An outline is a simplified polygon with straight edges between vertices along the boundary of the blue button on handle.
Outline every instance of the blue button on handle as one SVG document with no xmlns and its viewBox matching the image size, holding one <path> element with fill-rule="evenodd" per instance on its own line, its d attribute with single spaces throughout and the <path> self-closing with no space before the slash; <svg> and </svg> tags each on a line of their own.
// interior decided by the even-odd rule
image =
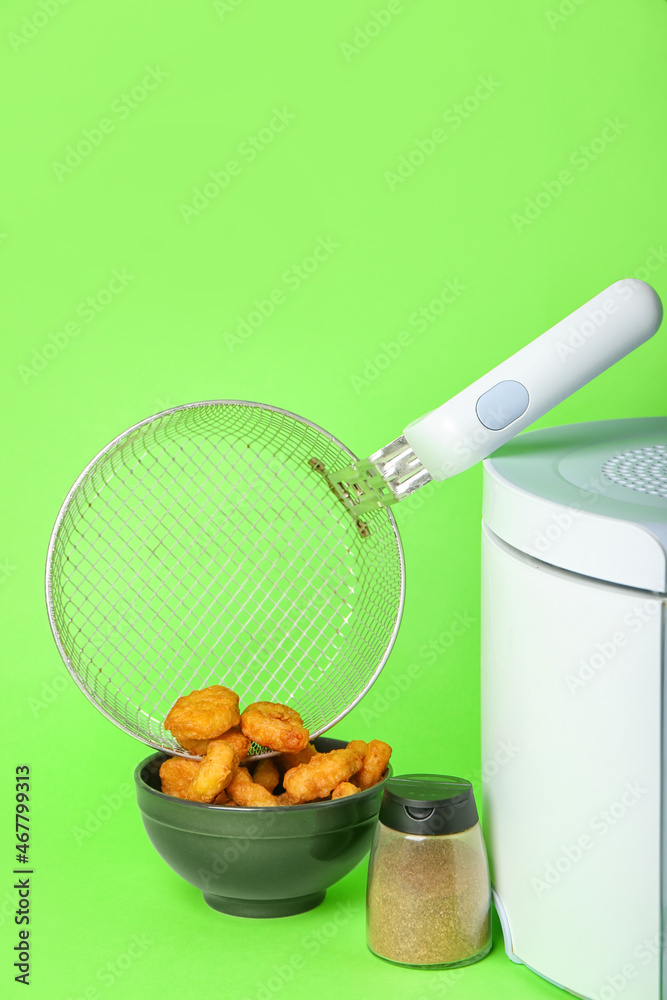
<svg viewBox="0 0 667 1000">
<path fill-rule="evenodd" d="M 506 380 L 500 382 L 484 393 L 477 399 L 476 412 L 481 423 L 490 430 L 501 430 L 520 417 L 527 409 L 530 397 L 524 385 L 514 380 Z"/>
</svg>

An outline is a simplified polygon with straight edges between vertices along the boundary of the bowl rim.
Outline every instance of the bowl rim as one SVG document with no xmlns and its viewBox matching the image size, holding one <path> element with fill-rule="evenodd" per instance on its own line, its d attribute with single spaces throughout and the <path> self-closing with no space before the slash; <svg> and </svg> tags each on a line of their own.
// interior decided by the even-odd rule
<svg viewBox="0 0 667 1000">
<path fill-rule="evenodd" d="M 193 801 L 171 796 L 149 785 L 142 776 L 143 769 L 151 762 L 160 757 L 168 759 L 171 755 L 163 751 L 158 751 L 143 759 L 136 767 L 134 771 L 135 784 L 159 800 L 167 800 L 180 803 L 185 808 L 190 807 L 203 808 L 207 810 L 229 811 L 236 815 L 242 814 L 255 815 L 261 813 L 292 812 L 296 810 L 311 809 L 319 807 L 333 807 L 344 804 L 351 798 L 357 801 L 382 788 L 393 772 L 391 764 L 387 766 L 380 781 L 366 789 L 361 790 L 353 796 L 342 796 L 338 799 L 273 806 L 257 806 L 253 807 L 218 805 L 211 803 Z M 346 741 L 338 740 L 332 737 L 324 737 L 341 743 L 343 747 L 347 745 Z"/>
</svg>

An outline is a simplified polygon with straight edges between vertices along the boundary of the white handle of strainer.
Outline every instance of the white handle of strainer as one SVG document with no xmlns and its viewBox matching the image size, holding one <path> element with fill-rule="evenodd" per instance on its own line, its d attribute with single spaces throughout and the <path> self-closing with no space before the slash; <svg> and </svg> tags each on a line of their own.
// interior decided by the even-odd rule
<svg viewBox="0 0 667 1000">
<path fill-rule="evenodd" d="M 657 293 L 646 283 L 637 279 L 624 279 L 613 284 L 519 351 L 432 412 L 410 424 L 402 435 L 432 479 L 442 481 L 467 469 L 490 454 L 571 394 L 650 338 L 659 329 L 663 308 Z"/>
</svg>

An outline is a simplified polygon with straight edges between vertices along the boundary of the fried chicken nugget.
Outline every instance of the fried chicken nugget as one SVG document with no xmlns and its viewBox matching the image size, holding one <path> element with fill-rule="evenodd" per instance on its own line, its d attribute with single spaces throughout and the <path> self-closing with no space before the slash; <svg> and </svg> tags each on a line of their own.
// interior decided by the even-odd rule
<svg viewBox="0 0 667 1000">
<path fill-rule="evenodd" d="M 294 803 L 301 803 L 327 797 L 339 783 L 346 781 L 359 770 L 363 762 L 366 745 L 363 741 L 351 741 L 347 747 L 314 756 L 307 763 L 301 764 L 287 771 L 284 777 L 283 782 L 286 791 Z"/>
<path fill-rule="evenodd" d="M 251 741 L 248 737 L 244 736 L 239 726 L 236 726 L 223 733 L 219 739 L 229 743 L 235 751 L 239 760 L 242 761 L 247 755 L 250 748 Z"/>
<path fill-rule="evenodd" d="M 188 739 L 187 737 L 181 736 L 177 739 L 181 746 L 186 752 L 202 757 L 204 756 L 211 742 L 211 739 Z"/>
<path fill-rule="evenodd" d="M 238 758 L 233 748 L 230 744 L 220 740 L 212 741 L 205 756 L 202 760 L 195 776 L 187 791 L 185 798 L 192 801 L 211 802 L 228 786 L 236 771 L 238 764 Z"/>
<path fill-rule="evenodd" d="M 283 753 L 274 758 L 276 764 L 280 772 L 283 773 L 291 768 L 295 767 L 302 763 L 306 763 L 318 753 L 313 744 L 309 743 L 304 749 L 296 753 Z"/>
<path fill-rule="evenodd" d="M 278 806 L 278 800 L 263 786 L 254 782 L 247 768 L 239 767 L 226 790 L 228 795 L 233 802 L 240 806 L 250 807 L 269 806 Z"/>
<path fill-rule="evenodd" d="M 341 781 L 333 790 L 331 796 L 332 800 L 338 798 L 347 796 L 358 793 L 361 790 L 357 786 L 348 781 Z"/>
<path fill-rule="evenodd" d="M 266 702 L 256 702 L 247 707 L 241 715 L 241 727 L 243 734 L 260 745 L 276 751 L 296 753 L 308 746 L 309 735 L 308 730 L 304 728 L 301 716 L 294 709 L 278 703 Z"/>
<path fill-rule="evenodd" d="M 179 698 L 169 712 L 163 724 L 180 743 L 182 738 L 199 740 L 214 739 L 240 723 L 240 716 L 238 707 L 239 697 L 229 689 L 220 685 L 212 685 Z"/>
<path fill-rule="evenodd" d="M 254 783 L 264 786 L 263 787 L 272 794 L 280 781 L 280 773 L 273 759 L 268 758 L 260 761 L 256 766 L 252 775 Z"/>
<path fill-rule="evenodd" d="M 389 761 L 392 751 L 392 747 L 383 741 L 377 740 L 371 740 L 368 744 L 361 769 L 354 775 L 353 782 L 361 789 L 366 789 L 376 784 L 380 781 Z"/>
<path fill-rule="evenodd" d="M 173 756 L 162 763 L 159 772 L 161 783 L 161 790 L 165 794 L 184 799 L 190 785 L 198 773 L 200 766 L 200 762 L 177 756 Z"/>
<path fill-rule="evenodd" d="M 237 725 L 215 739 L 218 741 L 225 741 L 232 745 L 237 754 L 239 760 L 243 760 L 247 755 L 251 743 L 250 739 L 244 736 Z M 208 739 L 189 739 L 185 737 L 180 737 L 179 742 L 185 751 L 203 757 L 206 753 L 212 741 Z"/>
<path fill-rule="evenodd" d="M 228 795 L 226 789 L 223 789 L 216 797 L 213 801 L 212 805 L 224 805 L 228 807 L 235 807 L 236 803 L 231 800 Z"/>
</svg>

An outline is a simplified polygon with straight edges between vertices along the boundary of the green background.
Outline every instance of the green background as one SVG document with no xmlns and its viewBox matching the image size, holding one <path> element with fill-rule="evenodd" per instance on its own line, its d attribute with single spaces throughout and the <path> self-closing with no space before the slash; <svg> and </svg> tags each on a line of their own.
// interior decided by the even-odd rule
<svg viewBox="0 0 667 1000">
<path fill-rule="evenodd" d="M 667 4 L 662 0 L 476 0 L 402 0 L 327 4 L 241 0 L 184 4 L 111 0 L 7 0 L 0 15 L 4 187 L 0 242 L 4 473 L 0 600 L 3 615 L 2 786 L 7 817 L 0 873 L 1 990 L 21 995 L 13 974 L 12 807 L 14 767 L 28 762 L 33 772 L 32 997 L 320 997 L 557 997 L 557 989 L 505 958 L 499 933 L 490 957 L 458 974 L 412 972 L 381 963 L 366 951 L 364 937 L 365 863 L 331 890 L 319 910 L 274 922 L 249 922 L 215 913 L 159 859 L 144 834 L 128 783 L 145 749 L 94 711 L 69 679 L 50 634 L 43 595 L 43 570 L 50 531 L 63 498 L 82 468 L 112 438 L 139 420 L 172 405 L 219 397 L 257 400 L 287 408 L 327 428 L 359 455 L 367 455 L 619 277 L 637 275 L 667 294 L 665 155 Z M 376 686 L 332 735 L 390 741 L 397 771 L 432 770 L 472 776 L 480 796 L 478 646 L 481 467 L 408 500 L 396 510 L 407 562 L 407 602 L 399 639 Z M 662 413 L 667 342 L 661 335 L 541 419 L 541 425 Z M 239 323 L 278 288 L 283 299 L 246 340 L 239 336 Z M 525 224 L 526 208 L 564 169 L 574 178 Z M 240 165 L 224 188 L 197 202 L 194 195 L 233 159 Z M 321 239 L 331 252 L 304 281 L 293 277 Z M 418 140 L 428 153 L 406 179 L 395 180 L 402 156 L 417 161 Z M 295 953 L 305 960 L 289 982 L 279 968 Z M 112 814 L 85 836 L 86 824 L 110 801 Z M 460 291 L 443 309 L 438 296 L 448 280 Z M 608 117 L 617 123 L 614 141 L 598 143 Z M 481 78 L 493 80 L 483 101 L 471 100 Z M 248 136 L 271 138 L 251 159 Z M 114 271 L 126 276 L 114 295 L 105 292 Z M 145 938 L 130 963 L 124 959 L 135 935 Z M 454 643 L 448 630 L 455 620 L 467 622 Z M 410 667 L 412 681 L 394 698 Z M 409 319 L 426 308 L 428 323 Z M 424 143 L 436 128 L 441 143 Z"/>
</svg>

